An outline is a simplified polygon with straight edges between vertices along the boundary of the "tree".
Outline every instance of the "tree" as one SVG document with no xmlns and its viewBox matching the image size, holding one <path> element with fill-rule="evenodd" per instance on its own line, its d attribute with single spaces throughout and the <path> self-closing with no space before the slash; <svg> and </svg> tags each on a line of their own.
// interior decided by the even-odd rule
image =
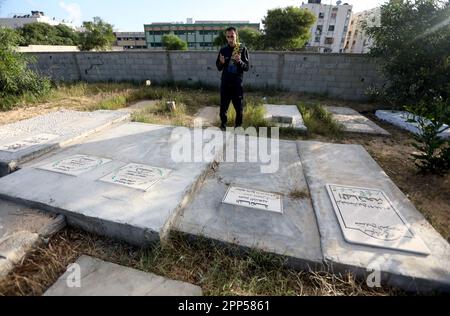
<svg viewBox="0 0 450 316">
<path fill-rule="evenodd" d="M 450 24 L 446 20 L 450 15 L 450 5 L 437 0 L 393 0 L 381 7 L 381 26 L 366 27 L 367 34 L 374 39 L 374 43 L 369 54 L 380 59 L 384 74 L 391 84 L 384 91 L 387 98 L 391 103 L 399 105 L 417 103 L 425 99 L 430 100 L 437 98 L 449 99 L 450 95 Z"/>
<path fill-rule="evenodd" d="M 216 47 L 222 47 L 226 45 L 227 45 L 227 41 L 226 37 L 225 30 L 224 31 L 219 33 L 219 34 L 214 40 L 213 46 L 214 45 Z"/>
<path fill-rule="evenodd" d="M 268 48 L 278 50 L 294 50 L 303 48 L 310 37 L 310 29 L 316 19 L 313 13 L 308 10 L 290 6 L 286 8 L 279 8 L 268 11 L 267 16 L 263 19 L 263 23 L 265 26 L 265 47 Z"/>
<path fill-rule="evenodd" d="M 46 23 L 37 22 L 33 23 L 27 24 L 22 27 L 18 29 L 18 31 L 22 38 L 21 45 L 25 46 L 30 45 L 53 45 L 56 37 L 56 33 L 53 27 Z"/>
<path fill-rule="evenodd" d="M 27 93 L 35 97 L 47 93 L 51 87 L 49 80 L 41 77 L 36 73 L 28 68 L 27 66 L 32 60 L 24 55 L 17 52 L 16 49 L 18 45 L 22 40 L 19 34 L 15 31 L 8 28 L 0 27 L 0 110 L 5 110 L 14 105 L 15 98 Z"/>
<path fill-rule="evenodd" d="M 63 39 L 64 45 L 74 46 L 78 46 L 80 44 L 79 39 L 79 33 L 74 30 L 66 25 L 62 24 L 58 24 L 60 25 L 54 26 L 58 35 L 58 37 Z"/>
<path fill-rule="evenodd" d="M 184 41 L 177 36 L 173 34 L 167 34 L 162 37 L 162 44 L 166 49 L 167 50 L 186 50 L 188 49 L 188 45 L 186 41 Z"/>
<path fill-rule="evenodd" d="M 93 21 L 83 22 L 83 27 L 85 31 L 80 33 L 80 43 L 79 48 L 83 51 L 89 51 L 94 49 L 99 50 L 106 50 L 110 48 L 114 42 L 115 38 L 112 25 L 104 21 L 99 17 L 94 17 Z"/>
<path fill-rule="evenodd" d="M 25 46 L 32 45 L 60 45 L 77 46 L 79 41 L 78 40 L 78 33 L 69 27 L 62 24 L 55 26 L 50 25 L 46 23 L 37 22 L 33 23 L 27 24 L 22 27 L 18 29 L 18 31 L 22 38 L 22 40 L 20 44 Z"/>
<path fill-rule="evenodd" d="M 261 33 L 257 30 L 250 28 L 244 28 L 240 30 L 239 31 L 239 38 L 242 43 L 248 48 L 252 50 L 259 50 L 263 48 L 263 37 Z"/>
</svg>

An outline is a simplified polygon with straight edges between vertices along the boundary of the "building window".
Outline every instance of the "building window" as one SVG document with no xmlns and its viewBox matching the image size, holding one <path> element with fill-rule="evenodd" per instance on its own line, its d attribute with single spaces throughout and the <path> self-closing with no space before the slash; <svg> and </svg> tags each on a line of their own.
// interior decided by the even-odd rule
<svg viewBox="0 0 450 316">
<path fill-rule="evenodd" d="M 331 19 L 336 19 L 337 15 L 337 13 L 331 13 Z"/>
<path fill-rule="evenodd" d="M 315 42 L 317 43 L 321 43 L 320 42 L 321 37 L 320 36 L 316 36 L 315 38 Z"/>
<path fill-rule="evenodd" d="M 334 25 L 330 25 L 328 31 L 333 32 L 335 30 L 335 26 Z"/>
<path fill-rule="evenodd" d="M 320 12 L 322 13 L 319 13 L 319 19 L 323 19 L 324 17 L 324 13 Z"/>
<path fill-rule="evenodd" d="M 317 27 L 316 34 L 322 34 L 323 26 L 324 25 L 318 25 Z"/>
<path fill-rule="evenodd" d="M 334 43 L 334 38 L 332 37 L 328 37 L 326 38 L 325 39 L 325 44 L 330 45 Z"/>
</svg>

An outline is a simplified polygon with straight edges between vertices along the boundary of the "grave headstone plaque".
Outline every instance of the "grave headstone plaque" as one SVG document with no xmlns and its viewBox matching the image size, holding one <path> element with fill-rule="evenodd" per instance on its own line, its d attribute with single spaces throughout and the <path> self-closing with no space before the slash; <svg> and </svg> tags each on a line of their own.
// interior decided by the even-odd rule
<svg viewBox="0 0 450 316">
<path fill-rule="evenodd" d="M 170 174 L 171 170 L 167 169 L 154 167 L 146 165 L 132 163 L 126 165 L 112 173 L 100 179 L 100 181 L 126 186 L 134 189 L 138 189 L 143 191 L 147 191 L 154 185 L 162 179 L 167 177 Z"/>
<path fill-rule="evenodd" d="M 425 255 L 429 255 L 430 251 L 421 239 L 411 230 L 410 226 L 404 217 L 397 211 L 392 203 L 383 191 L 376 189 L 364 188 L 331 184 L 327 184 L 327 189 L 342 231 L 346 241 L 350 243 L 415 253 Z"/>
<path fill-rule="evenodd" d="M 232 186 L 228 189 L 222 202 L 228 204 L 246 207 L 256 209 L 274 212 L 279 213 L 283 213 L 282 200 L 279 194 L 270 193 Z"/>
<path fill-rule="evenodd" d="M 38 135 L 29 137 L 25 139 L 3 145 L 0 145 L 0 151 L 4 151 L 6 152 L 13 153 L 18 152 L 24 150 L 33 146 L 45 144 L 58 137 L 58 135 L 48 134 L 40 134 Z"/>
<path fill-rule="evenodd" d="M 93 156 L 81 155 L 76 155 L 39 167 L 39 169 L 60 173 L 75 176 L 77 176 L 94 169 L 111 161 L 111 159 L 102 158 Z"/>
</svg>

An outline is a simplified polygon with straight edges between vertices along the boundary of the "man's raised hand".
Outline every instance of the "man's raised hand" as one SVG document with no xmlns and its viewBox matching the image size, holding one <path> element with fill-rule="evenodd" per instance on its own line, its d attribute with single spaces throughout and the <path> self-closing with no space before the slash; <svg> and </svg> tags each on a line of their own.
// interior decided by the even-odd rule
<svg viewBox="0 0 450 316">
<path fill-rule="evenodd" d="M 221 64 L 225 64 L 225 58 L 221 53 L 220 55 L 220 60 Z"/>
</svg>

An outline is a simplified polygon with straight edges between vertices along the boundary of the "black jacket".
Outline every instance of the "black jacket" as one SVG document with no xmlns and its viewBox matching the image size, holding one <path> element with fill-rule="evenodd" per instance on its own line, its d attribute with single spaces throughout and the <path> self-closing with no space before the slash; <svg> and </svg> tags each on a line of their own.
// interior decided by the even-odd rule
<svg viewBox="0 0 450 316">
<path fill-rule="evenodd" d="M 222 82 L 226 82 L 235 81 L 239 78 L 241 82 L 243 78 L 243 71 L 247 72 L 249 69 L 249 55 L 248 50 L 245 46 L 241 44 L 240 50 L 241 56 L 241 61 L 237 64 L 234 63 L 234 61 L 231 61 L 233 49 L 231 46 L 227 45 L 221 49 L 217 58 L 216 64 L 218 71 L 222 71 Z M 225 58 L 225 64 L 221 64 L 220 59 L 221 53 Z"/>
</svg>

